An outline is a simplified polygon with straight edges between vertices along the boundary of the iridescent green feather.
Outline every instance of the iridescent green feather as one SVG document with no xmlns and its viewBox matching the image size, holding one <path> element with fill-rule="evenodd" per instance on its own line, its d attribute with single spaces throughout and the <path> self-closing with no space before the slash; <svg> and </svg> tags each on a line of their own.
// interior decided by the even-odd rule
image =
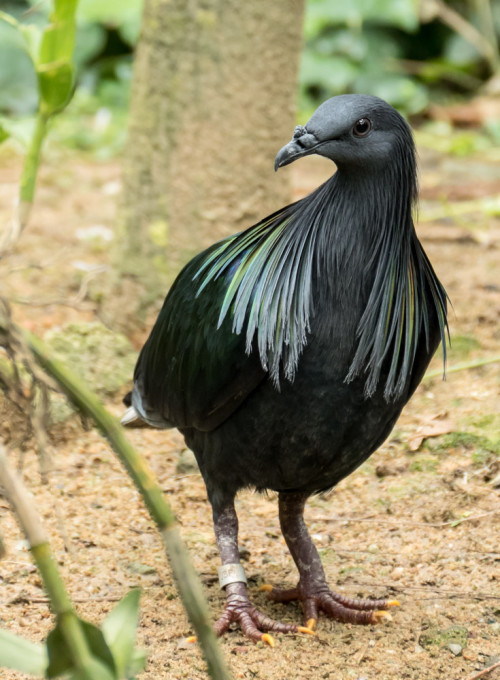
<svg viewBox="0 0 500 680">
<path fill-rule="evenodd" d="M 306 215 L 300 213 L 295 204 L 284 209 L 247 231 L 224 240 L 211 252 L 193 277 L 200 279 L 198 297 L 211 282 L 223 276 L 227 276 L 227 285 L 218 318 L 218 329 L 231 314 L 233 334 L 245 333 L 246 352 L 250 354 L 256 344 L 262 367 L 270 373 L 275 385 L 279 386 L 280 374 L 293 381 L 300 356 L 307 342 L 313 308 L 312 290 L 315 272 L 322 276 L 320 263 L 322 254 L 317 242 L 318 233 L 332 217 L 326 217 L 321 209 Z M 358 326 L 356 350 L 346 380 L 350 381 L 362 374 L 366 375 L 365 392 L 367 397 L 371 396 L 379 385 L 382 369 L 385 373 L 384 395 L 389 400 L 401 395 L 416 356 L 417 344 L 422 336 L 429 343 L 431 311 L 426 300 L 429 291 L 437 315 L 443 347 L 447 328 L 446 313 L 446 295 L 416 237 L 411 219 L 405 227 L 388 216 L 387 221 L 393 228 L 388 230 L 381 224 L 374 231 L 379 237 L 366 268 L 374 271 L 372 289 Z M 311 194 L 304 208 L 313 203 Z M 343 265 L 333 252 L 332 259 Z"/>
</svg>

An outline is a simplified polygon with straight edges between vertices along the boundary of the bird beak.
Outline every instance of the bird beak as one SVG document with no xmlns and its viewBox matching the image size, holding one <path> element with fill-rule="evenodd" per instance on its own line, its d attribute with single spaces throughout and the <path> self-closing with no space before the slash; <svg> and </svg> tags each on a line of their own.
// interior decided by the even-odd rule
<svg viewBox="0 0 500 680">
<path fill-rule="evenodd" d="M 298 158 L 306 156 L 315 153 L 317 149 L 322 143 L 314 134 L 310 133 L 302 126 L 297 126 L 294 133 L 292 140 L 279 151 L 275 160 L 275 171 L 282 167 L 291 163 Z"/>
</svg>

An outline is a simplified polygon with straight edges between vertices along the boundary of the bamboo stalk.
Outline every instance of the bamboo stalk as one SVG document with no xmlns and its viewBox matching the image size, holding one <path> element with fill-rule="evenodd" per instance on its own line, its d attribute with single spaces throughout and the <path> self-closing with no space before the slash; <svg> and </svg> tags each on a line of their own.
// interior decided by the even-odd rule
<svg viewBox="0 0 500 680">
<path fill-rule="evenodd" d="M 79 621 L 60 575 L 44 528 L 37 513 L 34 509 L 35 503 L 33 498 L 25 486 L 20 476 L 10 468 L 4 446 L 0 445 L 0 483 L 9 501 L 13 507 L 19 522 L 30 544 L 31 552 L 41 576 L 53 610 L 56 615 L 61 632 L 66 642 L 76 669 L 81 673 L 81 677 L 92 680 L 92 673 L 89 669 L 92 659 L 92 655 Z"/>
<path fill-rule="evenodd" d="M 195 631 L 207 664 L 210 677 L 216 680 L 230 680 L 230 675 L 211 625 L 208 607 L 202 591 L 202 587 L 179 533 L 174 514 L 166 501 L 153 473 L 125 436 L 123 429 L 116 418 L 107 411 L 97 398 L 82 382 L 57 360 L 52 357 L 48 349 L 40 339 L 31 334 L 25 333 L 26 341 L 39 364 L 60 386 L 68 397 L 81 412 L 93 419 L 98 427 L 107 438 L 131 477 L 142 496 L 151 516 L 156 523 L 164 541 L 168 558 L 185 608 Z"/>
</svg>

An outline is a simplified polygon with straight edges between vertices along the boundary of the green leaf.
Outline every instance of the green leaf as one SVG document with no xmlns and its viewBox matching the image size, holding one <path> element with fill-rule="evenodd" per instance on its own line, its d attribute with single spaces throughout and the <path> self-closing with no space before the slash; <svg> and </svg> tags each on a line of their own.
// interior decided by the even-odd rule
<svg viewBox="0 0 500 680">
<path fill-rule="evenodd" d="M 307 39 L 330 26 L 346 25 L 357 30 L 366 22 L 399 27 L 405 30 L 412 31 L 418 29 L 418 4 L 416 0 L 352 0 L 346 3 L 334 3 L 329 0 L 310 0 L 307 4 L 305 27 L 305 34 Z"/>
<path fill-rule="evenodd" d="M 12 28 L 10 24 L 0 20 L 0 110 L 16 116 L 36 111 L 38 104 L 37 83 L 34 65 L 22 35 L 21 31 Z"/>
<path fill-rule="evenodd" d="M 8 134 L 9 137 L 19 142 L 22 146 L 27 147 L 29 144 L 33 134 L 34 128 L 34 121 L 32 117 L 20 119 L 16 119 L 4 116 L 0 116 L 0 126 L 3 131 Z"/>
<path fill-rule="evenodd" d="M 84 671 L 75 671 L 69 676 L 68 680 L 89 680 L 89 676 L 93 680 L 116 680 L 117 677 L 104 665 L 95 659 L 92 659 L 86 667 Z"/>
<path fill-rule="evenodd" d="M 51 678 L 69 672 L 74 671 L 73 659 L 61 629 L 60 623 L 58 622 L 47 638 L 47 646 L 49 658 L 49 666 L 47 670 L 47 677 Z M 115 667 L 113 656 L 100 629 L 86 621 L 77 618 L 83 632 L 95 662 L 105 667 L 107 674 L 106 676 L 94 676 L 105 680 L 117 677 Z"/>
<path fill-rule="evenodd" d="M 74 80 L 74 68 L 72 61 L 75 42 L 75 13 L 77 5 L 77 0 L 55 0 L 55 7 L 49 18 L 50 23 L 44 31 L 36 64 L 40 95 L 40 107 L 42 112 L 47 115 L 51 115 L 64 108 L 72 97 Z"/>
<path fill-rule="evenodd" d="M 75 43 L 75 49 L 73 55 L 73 59 L 78 69 L 85 69 L 91 61 L 104 50 L 107 39 L 107 34 L 103 26 L 96 24 L 83 24 L 78 27 Z"/>
<path fill-rule="evenodd" d="M 106 3 L 101 0 L 80 0 L 78 7 L 79 27 L 78 33 L 80 34 L 82 29 L 90 27 L 111 28 L 117 30 L 123 41 L 132 46 L 136 44 L 138 39 L 141 22 L 141 17 L 143 0 L 106 0 Z"/>
<path fill-rule="evenodd" d="M 55 9 L 53 15 L 50 16 L 57 21 L 75 23 L 75 17 L 76 11 L 78 4 L 78 0 L 54 0 Z"/>
<path fill-rule="evenodd" d="M 105 639 L 111 650 L 115 663 L 118 677 L 122 678 L 130 667 L 133 654 L 138 622 L 140 593 L 140 589 L 134 589 L 129 592 L 115 607 L 106 618 L 102 625 L 102 630 Z"/>
<path fill-rule="evenodd" d="M 10 137 L 10 133 L 2 124 L 0 120 L 0 122 L 0 144 Z"/>
<path fill-rule="evenodd" d="M 133 678 L 144 670 L 146 663 L 146 654 L 145 650 L 141 649 L 134 649 L 126 671 L 126 678 Z"/>
<path fill-rule="evenodd" d="M 8 24 L 19 32 L 22 36 L 24 40 L 24 47 L 34 64 L 36 63 L 42 31 L 38 26 L 31 24 L 24 24 L 16 20 L 16 18 L 5 12 L 0 11 L 0 20 Z"/>
<path fill-rule="evenodd" d="M 14 17 L 7 13 L 3 11 L 0 11 L 0 20 L 5 22 L 12 26 L 14 28 L 19 29 L 20 25 L 20 24 Z"/>
<path fill-rule="evenodd" d="M 125 22 L 134 22 L 140 24 L 143 0 L 106 0 L 106 3 L 101 0 L 80 0 L 78 11 L 79 17 L 84 21 L 90 23 L 99 23 L 111 27 L 119 28 L 123 26 Z"/>
<path fill-rule="evenodd" d="M 358 74 L 359 68 L 351 59 L 340 56 L 335 56 L 334 58 L 309 51 L 304 51 L 302 58 L 300 72 L 300 80 L 302 84 L 318 86 L 325 88 L 328 96 L 347 91 L 350 85 Z"/>
<path fill-rule="evenodd" d="M 39 26 L 32 24 L 20 24 L 18 26 L 20 32 L 23 37 L 26 51 L 34 65 L 36 64 L 40 48 L 43 33 Z"/>
<path fill-rule="evenodd" d="M 39 52 L 38 65 L 49 64 L 53 62 L 71 62 L 75 40 L 75 21 L 70 19 L 60 20 L 51 15 L 51 19 L 55 22 L 48 25 L 43 34 Z"/>
<path fill-rule="evenodd" d="M 74 75 L 74 69 L 72 65 L 68 63 L 64 63 L 52 68 L 39 67 L 37 72 L 39 85 L 40 97 L 40 108 L 43 113 L 47 115 L 51 115 L 59 111 L 65 107 L 69 101 L 73 93 Z"/>
<path fill-rule="evenodd" d="M 31 642 L 6 630 L 0 629 L 0 666 L 10 668 L 31 675 L 44 677 L 48 664 L 48 658 L 47 653 L 43 645 Z"/>
</svg>

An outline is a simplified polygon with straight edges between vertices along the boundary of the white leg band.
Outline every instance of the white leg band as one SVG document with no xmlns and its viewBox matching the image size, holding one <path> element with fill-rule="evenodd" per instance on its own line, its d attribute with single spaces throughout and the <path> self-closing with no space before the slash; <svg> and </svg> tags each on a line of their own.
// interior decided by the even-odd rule
<svg viewBox="0 0 500 680">
<path fill-rule="evenodd" d="M 237 563 L 238 564 L 229 564 L 223 565 L 218 568 L 219 581 L 221 589 L 228 585 L 232 583 L 241 582 L 247 585 L 247 581 L 244 569 L 241 564 Z"/>
</svg>

